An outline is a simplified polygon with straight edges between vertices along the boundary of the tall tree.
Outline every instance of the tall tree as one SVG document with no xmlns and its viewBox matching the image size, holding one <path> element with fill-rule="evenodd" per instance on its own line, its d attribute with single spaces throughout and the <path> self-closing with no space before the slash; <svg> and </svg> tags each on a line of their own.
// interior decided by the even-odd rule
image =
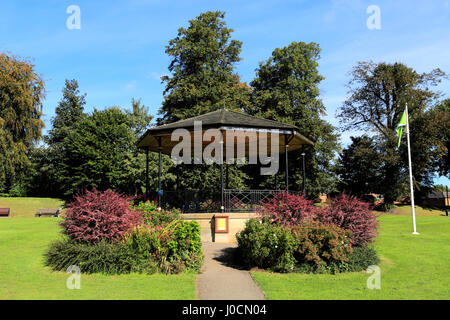
<svg viewBox="0 0 450 320">
<path fill-rule="evenodd" d="M 324 78 L 318 73 L 318 61 L 320 57 L 320 46 L 315 43 L 293 42 L 288 46 L 275 49 L 268 60 L 261 63 L 256 71 L 256 77 L 251 83 L 253 90 L 253 105 L 246 109 L 248 113 L 270 119 L 295 125 L 299 128 L 300 132 L 315 142 L 314 146 L 305 148 L 308 194 L 316 196 L 321 193 L 334 191 L 336 182 L 333 166 L 334 154 L 338 149 L 338 136 L 335 132 L 335 128 L 321 118 L 325 113 L 325 107 L 320 99 L 318 85 Z M 289 175 L 295 178 L 290 180 L 294 189 L 301 190 L 302 183 L 301 152 L 292 153 L 290 160 Z M 269 180 L 273 185 L 273 178 Z"/>
<path fill-rule="evenodd" d="M 79 121 L 86 117 L 84 110 L 86 94 L 81 94 L 79 88 L 78 82 L 74 79 L 70 80 L 65 79 L 65 85 L 62 90 L 62 97 L 55 110 L 55 117 L 52 118 L 52 127 L 48 134 L 44 138 L 46 144 L 33 149 L 30 155 L 31 156 L 33 165 L 31 169 L 28 185 L 30 194 L 40 196 L 46 196 L 63 197 L 63 186 L 66 184 L 63 164 L 68 155 L 64 145 L 64 141 Z"/>
<path fill-rule="evenodd" d="M 41 136 L 44 124 L 41 119 L 42 113 L 42 100 L 45 93 L 44 82 L 34 69 L 34 65 L 28 61 L 5 53 L 0 53 L 0 190 L 9 190 L 13 183 L 17 182 L 23 178 L 23 174 L 30 164 L 28 156 L 29 149 L 36 143 Z"/>
<path fill-rule="evenodd" d="M 100 190 L 113 189 L 121 189 L 122 175 L 126 169 L 125 162 L 129 155 L 134 139 L 132 131 L 128 128 L 128 118 L 119 108 L 113 107 L 102 111 L 94 110 L 93 114 L 79 121 L 63 141 L 64 148 L 67 152 L 62 164 L 63 168 L 62 173 L 62 177 L 65 182 L 61 187 L 64 188 L 64 195 L 69 197 L 81 189 L 94 187 Z"/>
<path fill-rule="evenodd" d="M 46 139 L 48 144 L 54 147 L 61 143 L 71 130 L 76 123 L 84 117 L 84 107 L 86 103 L 85 98 L 86 94 L 80 94 L 78 82 L 74 79 L 68 81 L 66 78 L 64 87 L 62 91 L 63 96 L 55 110 L 56 115 L 52 120 L 52 127 L 47 138 Z"/>
<path fill-rule="evenodd" d="M 164 99 L 160 112 L 161 116 L 158 120 L 159 124 L 172 122 L 195 116 L 222 108 L 226 108 L 239 110 L 249 105 L 250 89 L 245 83 L 241 83 L 239 77 L 234 71 L 235 63 L 241 60 L 240 55 L 242 42 L 231 39 L 232 29 L 226 27 L 224 12 L 213 12 L 209 11 L 199 15 L 196 19 L 189 21 L 189 28 L 179 28 L 177 37 L 171 40 L 166 48 L 166 52 L 172 59 L 169 66 L 170 76 L 163 76 L 162 80 L 166 85 L 164 92 Z"/>
<path fill-rule="evenodd" d="M 239 111 L 250 106 L 250 89 L 246 83 L 241 83 L 239 77 L 234 71 L 235 63 L 241 60 L 240 55 L 242 42 L 231 39 L 232 29 L 228 28 L 224 20 L 225 13 L 208 11 L 189 21 L 189 28 L 179 28 L 177 37 L 171 40 L 166 48 L 166 52 L 172 59 L 169 66 L 170 76 L 161 77 L 166 86 L 162 106 L 158 113 L 162 116 L 157 120 L 158 124 L 164 124 L 196 116 L 223 108 Z M 190 165 L 189 170 L 171 169 L 172 174 L 178 174 L 181 188 L 192 189 L 208 189 L 217 190 L 220 174 L 218 168 L 213 165 Z M 237 166 L 229 166 L 230 187 L 243 188 L 246 177 Z"/>
<path fill-rule="evenodd" d="M 380 142 L 378 147 L 383 158 L 382 173 L 384 196 L 387 207 L 401 195 L 401 184 L 406 182 L 407 176 L 407 166 L 406 149 L 403 143 L 400 151 L 396 150 L 397 138 L 395 129 L 405 108 L 405 104 L 408 103 L 411 129 L 411 145 L 413 165 L 413 174 L 416 179 L 416 186 L 427 182 L 428 176 L 426 172 L 433 152 L 434 136 L 430 130 L 434 129 L 424 124 L 424 117 L 428 108 L 439 98 L 440 94 L 429 89 L 431 86 L 435 86 L 446 76 L 439 68 L 427 73 L 420 74 L 402 63 L 390 64 L 386 63 L 360 62 L 353 69 L 351 73 L 352 77 L 348 85 L 350 97 L 346 100 L 340 110 L 338 116 L 343 122 L 343 129 L 362 129 L 373 133 Z"/>
</svg>

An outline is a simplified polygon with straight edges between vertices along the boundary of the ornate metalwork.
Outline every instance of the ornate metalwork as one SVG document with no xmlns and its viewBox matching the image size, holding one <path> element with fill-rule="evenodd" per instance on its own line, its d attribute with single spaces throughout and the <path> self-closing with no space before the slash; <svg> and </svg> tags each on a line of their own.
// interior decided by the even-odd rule
<svg viewBox="0 0 450 320">
<path fill-rule="evenodd" d="M 220 212 L 221 202 L 221 193 L 214 190 L 188 190 L 184 191 L 165 191 L 161 200 L 162 207 L 166 209 L 176 208 L 180 209 L 183 213 L 203 213 L 212 212 L 216 213 Z M 285 192 L 285 190 L 242 190 L 224 189 L 224 200 L 225 212 L 254 212 L 266 201 L 272 199 L 275 194 Z M 289 191 L 289 193 L 298 193 L 294 191 Z"/>
</svg>

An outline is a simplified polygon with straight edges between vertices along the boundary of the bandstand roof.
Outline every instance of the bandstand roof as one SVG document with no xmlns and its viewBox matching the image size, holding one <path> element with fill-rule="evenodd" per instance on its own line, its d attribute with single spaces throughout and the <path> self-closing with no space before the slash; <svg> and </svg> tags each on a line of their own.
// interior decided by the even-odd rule
<svg viewBox="0 0 450 320">
<path fill-rule="evenodd" d="M 313 145 L 313 142 L 300 133 L 298 128 L 292 125 L 253 116 L 244 113 L 223 109 L 211 112 L 202 115 L 168 124 L 151 128 L 142 136 L 137 144 L 139 148 L 157 152 L 159 151 L 159 144 L 158 140 L 161 139 L 161 152 L 170 155 L 173 147 L 179 143 L 179 141 L 171 141 L 171 134 L 177 129 L 187 129 L 191 135 L 193 147 L 194 129 L 194 125 L 196 121 L 201 121 L 202 131 L 209 129 L 217 129 L 221 131 L 223 135 L 225 153 L 227 148 L 233 147 L 236 149 L 235 143 L 233 146 L 227 146 L 227 135 L 232 134 L 238 137 L 245 136 L 246 152 L 247 157 L 254 151 L 254 148 L 249 148 L 252 144 L 260 142 L 265 139 L 269 154 L 273 151 L 270 150 L 272 134 L 269 132 L 278 133 L 279 143 L 279 153 L 284 153 L 285 147 L 285 138 L 288 142 L 288 151 L 298 150 L 304 145 Z M 210 141 L 202 141 L 202 150 L 212 142 Z M 258 148 L 256 152 L 260 152 Z"/>
</svg>

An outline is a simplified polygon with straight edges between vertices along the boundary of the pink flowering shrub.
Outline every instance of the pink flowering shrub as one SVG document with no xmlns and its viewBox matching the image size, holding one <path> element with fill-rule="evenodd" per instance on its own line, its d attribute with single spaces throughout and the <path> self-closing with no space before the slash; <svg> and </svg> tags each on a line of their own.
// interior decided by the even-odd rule
<svg viewBox="0 0 450 320">
<path fill-rule="evenodd" d="M 64 229 L 66 234 L 72 239 L 78 242 L 91 243 L 97 243 L 103 240 L 113 242 L 117 242 L 122 239 L 124 234 L 134 226 L 142 222 L 142 216 L 141 212 L 132 210 L 129 203 L 133 198 L 124 196 L 114 191 L 109 190 L 100 192 L 94 188 L 92 191 L 87 191 L 83 194 L 75 196 L 72 202 L 70 202 L 61 225 Z"/>
<path fill-rule="evenodd" d="M 322 209 L 318 217 L 320 221 L 330 224 L 333 224 L 343 229 L 352 231 L 350 239 L 353 246 L 365 246 L 373 241 L 377 235 L 377 231 L 378 223 L 374 214 L 373 214 L 369 204 L 358 199 L 344 194 L 341 194 L 340 196 L 332 200 L 329 206 Z"/>
<path fill-rule="evenodd" d="M 262 204 L 262 207 L 258 209 L 263 218 L 268 218 L 273 223 L 278 223 L 288 227 L 297 225 L 306 219 L 314 220 L 318 212 L 318 208 L 314 206 L 313 201 L 307 199 L 302 195 L 291 194 L 287 192 L 282 192 L 284 193 L 275 194 L 273 198 Z"/>
</svg>

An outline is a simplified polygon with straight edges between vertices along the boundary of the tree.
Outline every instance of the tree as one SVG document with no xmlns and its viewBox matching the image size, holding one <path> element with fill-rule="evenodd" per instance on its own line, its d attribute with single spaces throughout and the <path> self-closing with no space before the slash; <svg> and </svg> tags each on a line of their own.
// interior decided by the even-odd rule
<svg viewBox="0 0 450 320">
<path fill-rule="evenodd" d="M 339 159 L 337 172 L 339 175 L 340 180 L 338 188 L 346 193 L 361 197 L 374 192 L 379 193 L 380 168 L 382 163 L 377 148 L 377 142 L 366 135 L 359 137 L 351 137 L 352 143 L 346 148 L 342 152 Z"/>
<path fill-rule="evenodd" d="M 441 142 L 437 149 L 441 154 L 442 156 L 436 159 L 435 164 L 436 165 L 438 174 L 450 178 L 450 156 L 449 152 L 450 148 L 450 98 L 448 98 L 440 102 L 439 102 L 433 111 L 434 114 L 433 125 L 436 126 L 437 132 L 437 141 Z"/>
<path fill-rule="evenodd" d="M 241 83 L 238 75 L 234 73 L 234 64 L 240 60 L 241 42 L 231 39 L 232 29 L 226 27 L 224 12 L 212 12 L 208 11 L 199 15 L 196 19 L 189 21 L 189 28 L 179 28 L 177 37 L 171 40 L 166 48 L 166 53 L 173 58 L 168 68 L 172 75 L 161 77 L 166 84 L 162 106 L 158 113 L 162 116 L 157 120 L 158 124 L 164 124 L 196 116 L 222 108 L 226 108 L 241 112 L 244 107 L 249 107 L 251 90 L 245 83 Z M 220 172 L 216 166 L 203 164 L 189 166 L 189 170 L 184 170 L 172 168 L 170 172 L 179 176 L 179 187 L 189 189 L 207 189 L 216 190 L 219 185 Z M 229 166 L 230 187 L 243 188 L 246 177 L 238 166 Z"/>
<path fill-rule="evenodd" d="M 120 189 L 122 180 L 121 176 L 125 169 L 124 162 L 127 158 L 132 147 L 131 144 L 134 140 L 133 134 L 128 127 L 128 118 L 116 106 L 102 111 L 94 109 L 93 114 L 79 121 L 63 142 L 63 146 L 66 151 L 66 156 L 62 164 L 63 169 L 62 176 L 65 182 L 62 186 L 65 196 L 71 196 L 80 190 L 94 187 L 100 190 L 113 189 Z"/>
<path fill-rule="evenodd" d="M 171 40 L 166 48 L 166 53 L 173 58 L 168 68 L 172 76 L 163 76 L 162 80 L 166 85 L 162 107 L 158 113 L 162 115 L 158 120 L 158 124 L 169 123 L 223 108 L 229 108 L 239 110 L 249 105 L 250 89 L 245 83 L 241 83 L 238 75 L 233 73 L 235 63 L 240 61 L 241 42 L 231 39 L 232 29 L 227 28 L 224 20 L 225 12 L 208 12 L 199 15 L 196 19 L 189 21 L 189 28 L 179 28 L 177 37 Z"/>
<path fill-rule="evenodd" d="M 42 111 L 42 102 L 45 93 L 44 82 L 41 78 L 34 70 L 34 65 L 28 61 L 5 53 L 0 53 L 0 191 L 4 190 L 8 191 L 14 183 L 18 183 L 23 177 L 26 170 L 30 165 L 28 154 L 29 150 L 38 140 L 41 136 L 44 124 L 41 119 Z"/>
<path fill-rule="evenodd" d="M 136 147 L 137 142 L 150 126 L 153 116 L 149 115 L 149 108 L 142 104 L 141 100 L 132 99 L 131 104 L 131 110 L 126 110 L 125 113 L 128 119 L 128 126 L 133 134 L 133 139 L 130 143 L 130 151 L 124 162 L 125 169 L 121 175 L 122 184 L 121 188 L 129 194 L 138 195 L 145 194 L 146 155 Z M 151 152 L 149 155 L 149 176 L 150 194 L 154 194 L 158 188 L 157 177 L 158 179 L 158 154 Z M 162 156 L 162 166 L 163 170 L 162 181 L 163 187 L 172 184 L 175 178 L 171 171 L 174 165 L 168 156 Z"/>
<path fill-rule="evenodd" d="M 438 191 L 445 192 L 448 190 L 448 186 L 442 185 L 435 185 L 433 188 L 434 191 Z"/>
<path fill-rule="evenodd" d="M 62 147 L 65 151 L 65 157 L 61 160 L 60 185 L 64 198 L 70 198 L 79 190 L 95 188 L 101 191 L 111 189 L 134 195 L 143 194 L 145 185 L 145 155 L 137 150 L 136 142 L 141 132 L 145 131 L 151 116 L 148 115 L 148 108 L 142 105 L 140 101 L 132 100 L 132 111 L 122 111 L 117 107 L 111 107 L 101 111 L 94 108 L 93 113 L 84 117 L 78 121 L 62 142 Z M 155 190 L 157 183 L 157 156 L 154 152 L 150 158 L 150 184 Z M 167 185 L 173 183 L 174 175 L 163 173 L 163 183 Z M 171 166 L 170 159 L 165 159 L 164 167 L 167 171 Z"/>
<path fill-rule="evenodd" d="M 131 110 L 127 110 L 126 113 L 129 119 L 129 127 L 133 132 L 136 140 L 140 138 L 146 131 L 148 129 L 153 118 L 149 113 L 149 108 L 142 104 L 141 99 L 137 100 L 133 98 L 131 102 Z"/>
<path fill-rule="evenodd" d="M 318 72 L 318 60 L 320 56 L 320 49 L 317 43 L 292 42 L 289 46 L 275 49 L 269 59 L 261 63 L 256 71 L 256 77 L 251 83 L 253 90 L 253 105 L 246 110 L 250 114 L 278 121 L 295 125 L 299 128 L 301 133 L 313 140 L 315 145 L 305 149 L 306 156 L 307 190 L 309 195 L 316 196 L 321 193 L 334 191 L 336 180 L 333 168 L 334 153 L 339 149 L 338 136 L 335 132 L 335 128 L 321 118 L 325 113 L 325 107 L 319 97 L 319 84 L 324 78 Z M 295 189 L 301 190 L 302 182 L 301 151 L 290 155 L 289 175 L 295 177 L 289 181 Z M 267 181 L 273 184 L 273 178 Z"/>
<path fill-rule="evenodd" d="M 429 168 L 430 161 L 433 157 L 433 145 L 436 140 L 433 134 L 427 130 L 433 131 L 433 127 L 424 124 L 427 109 L 438 99 L 439 93 L 431 91 L 429 87 L 437 85 L 446 75 L 438 68 L 428 73 L 421 74 L 401 63 L 390 64 L 386 63 L 360 62 L 353 69 L 351 73 L 351 79 L 348 85 L 350 97 L 346 100 L 340 110 L 338 116 L 343 123 L 342 129 L 361 129 L 373 132 L 379 142 L 378 149 L 380 150 L 383 161 L 382 168 L 382 179 L 385 203 L 389 206 L 401 195 L 401 185 L 407 182 L 407 156 L 404 144 L 396 151 L 397 138 L 395 129 L 405 108 L 405 104 L 408 103 L 411 132 L 411 145 L 413 165 L 413 174 L 416 179 L 416 186 L 427 182 L 426 168 Z"/>
<path fill-rule="evenodd" d="M 85 100 L 86 94 L 80 94 L 78 83 L 76 79 L 69 80 L 65 79 L 65 86 L 62 91 L 63 92 L 63 96 L 55 110 L 56 115 L 52 120 L 52 128 L 49 132 L 48 138 L 46 136 L 47 143 L 51 146 L 56 148 L 68 135 L 75 124 L 85 116 L 84 112 Z"/>
</svg>

